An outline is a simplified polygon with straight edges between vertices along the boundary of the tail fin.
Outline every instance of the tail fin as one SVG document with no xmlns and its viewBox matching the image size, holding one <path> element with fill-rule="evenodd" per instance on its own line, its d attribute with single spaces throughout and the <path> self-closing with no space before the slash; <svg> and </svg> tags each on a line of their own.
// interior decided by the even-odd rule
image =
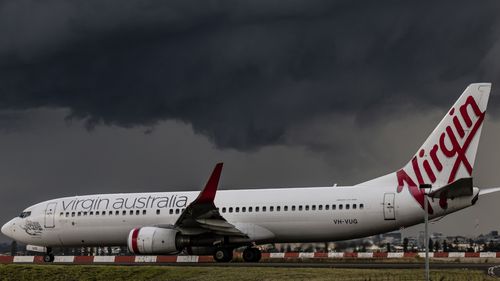
<svg viewBox="0 0 500 281">
<path fill-rule="evenodd" d="M 399 186 L 406 178 L 410 178 L 418 184 L 431 184 L 435 187 L 441 187 L 449 184 L 460 178 L 466 178 L 472 176 L 473 169 L 479 141 L 488 101 L 491 85 L 490 83 L 479 83 L 469 85 L 463 93 L 413 157 L 402 169 L 397 172 Z"/>
<path fill-rule="evenodd" d="M 416 153 L 406 165 L 395 173 L 391 174 L 360 184 L 361 185 L 381 185 L 394 184 L 394 174 L 396 175 L 399 193 L 406 184 L 409 188 L 424 184 L 431 184 L 433 189 L 445 186 L 458 179 L 471 177 L 489 96 L 491 83 L 470 84 Z"/>
</svg>

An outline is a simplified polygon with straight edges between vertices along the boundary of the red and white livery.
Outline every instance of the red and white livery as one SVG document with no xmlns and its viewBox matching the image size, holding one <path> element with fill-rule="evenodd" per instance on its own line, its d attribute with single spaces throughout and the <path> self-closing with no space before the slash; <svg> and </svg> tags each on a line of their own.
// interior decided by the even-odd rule
<svg viewBox="0 0 500 281">
<path fill-rule="evenodd" d="M 158 255 L 184 253 L 196 255 L 212 255 L 218 262 L 231 261 L 234 248 L 244 247 L 243 260 L 251 262 L 260 261 L 261 254 L 256 245 L 267 243 L 333 241 L 368 236 L 418 224 L 424 220 L 424 204 L 428 204 L 430 217 L 437 218 L 470 206 L 476 203 L 480 195 L 498 191 L 499 189 L 480 190 L 472 185 L 472 173 L 491 86 L 488 82 L 469 85 L 424 143 L 404 167 L 390 174 L 353 186 L 227 190 L 216 191 L 223 164 L 218 163 L 202 192 L 175 192 L 89 195 L 60 198 L 46 201 L 26 208 L 21 214 L 4 225 L 1 232 L 19 242 L 46 247 L 45 261 L 54 261 L 50 248 L 57 247 L 128 245 L 130 252 L 143 255 Z M 430 184 L 429 199 L 425 199 L 421 184 Z"/>
</svg>

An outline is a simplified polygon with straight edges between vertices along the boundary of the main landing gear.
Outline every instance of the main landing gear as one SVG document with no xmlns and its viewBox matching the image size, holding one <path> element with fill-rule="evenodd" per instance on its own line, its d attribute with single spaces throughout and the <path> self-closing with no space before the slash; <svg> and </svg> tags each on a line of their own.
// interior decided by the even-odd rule
<svg viewBox="0 0 500 281">
<path fill-rule="evenodd" d="M 214 260 L 218 262 L 228 262 L 232 260 L 233 256 L 233 249 L 229 248 L 218 248 L 213 255 Z"/>
<path fill-rule="evenodd" d="M 259 262 L 262 256 L 261 252 L 258 248 L 248 247 L 242 252 L 242 257 L 245 262 L 252 262 L 254 263 Z M 217 249 L 216 250 L 213 255 L 214 260 L 218 262 L 229 262 L 232 260 L 233 256 L 233 249 L 231 248 L 226 248 L 222 247 Z"/>
<path fill-rule="evenodd" d="M 53 252 L 52 254 L 52 249 L 49 247 L 47 247 L 47 251 L 45 255 L 43 257 L 43 261 L 47 263 L 52 262 L 53 262 L 55 258 L 54 257 Z"/>
<path fill-rule="evenodd" d="M 243 253 L 242 257 L 245 262 L 259 262 L 262 256 L 261 251 L 257 248 L 247 247 L 243 252 Z"/>
</svg>

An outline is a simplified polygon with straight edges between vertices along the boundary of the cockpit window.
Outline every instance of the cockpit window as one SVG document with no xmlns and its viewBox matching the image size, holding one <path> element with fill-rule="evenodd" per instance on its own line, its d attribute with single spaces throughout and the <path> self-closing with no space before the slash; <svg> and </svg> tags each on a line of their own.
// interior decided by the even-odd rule
<svg viewBox="0 0 500 281">
<path fill-rule="evenodd" d="M 21 218 L 25 218 L 30 216 L 31 215 L 31 211 L 25 211 L 27 212 L 23 212 L 18 216 Z"/>
</svg>

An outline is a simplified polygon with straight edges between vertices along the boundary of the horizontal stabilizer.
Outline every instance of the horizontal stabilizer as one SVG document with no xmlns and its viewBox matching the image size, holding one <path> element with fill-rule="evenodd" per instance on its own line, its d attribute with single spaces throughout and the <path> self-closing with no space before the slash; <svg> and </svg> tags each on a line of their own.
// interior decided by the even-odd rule
<svg viewBox="0 0 500 281">
<path fill-rule="evenodd" d="M 436 198 L 454 198 L 464 196 L 473 196 L 473 181 L 471 177 L 468 178 L 462 178 L 455 181 L 454 182 L 429 193 L 429 197 Z"/>
<path fill-rule="evenodd" d="M 481 189 L 479 193 L 479 196 L 483 196 L 484 195 L 493 193 L 500 192 L 500 187 L 497 187 L 495 188 Z"/>
</svg>

